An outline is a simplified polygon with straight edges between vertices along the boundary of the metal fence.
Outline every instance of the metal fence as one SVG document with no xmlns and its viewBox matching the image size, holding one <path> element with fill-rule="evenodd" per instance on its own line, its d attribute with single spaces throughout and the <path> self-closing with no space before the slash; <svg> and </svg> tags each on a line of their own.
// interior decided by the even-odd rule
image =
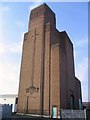
<svg viewBox="0 0 90 120">
<path fill-rule="evenodd" d="M 61 118 L 70 118 L 68 119 L 73 118 L 76 119 L 74 118 L 84 119 L 85 120 L 86 118 L 86 110 L 72 110 L 62 109 L 61 108 L 60 113 Z"/>
<path fill-rule="evenodd" d="M 3 118 L 10 118 L 12 114 L 12 105 L 6 104 L 2 105 L 0 105 L 0 120 Z"/>
</svg>

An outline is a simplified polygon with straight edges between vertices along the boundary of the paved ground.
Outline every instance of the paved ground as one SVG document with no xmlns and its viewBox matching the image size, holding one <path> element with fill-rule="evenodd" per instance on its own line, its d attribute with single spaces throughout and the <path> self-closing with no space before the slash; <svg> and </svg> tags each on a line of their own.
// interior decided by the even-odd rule
<svg viewBox="0 0 90 120">
<path fill-rule="evenodd" d="M 12 115 L 12 117 L 7 119 L 1 119 L 4 120 L 84 120 L 86 119 L 75 118 L 77 119 L 73 118 L 75 119 L 71 118 L 67 119 L 68 118 L 58 119 L 60 118 L 54 119 L 56 118 L 52 118 L 38 117 L 32 116 L 26 115 L 28 116 L 24 115 Z M 87 120 L 89 120 L 88 118 Z"/>
<path fill-rule="evenodd" d="M 51 118 L 39 117 L 32 116 L 26 115 L 28 116 L 24 115 L 12 115 L 12 117 L 7 119 L 1 119 L 4 120 L 51 120 Z M 59 119 L 55 119 L 56 120 L 61 120 Z M 53 120 L 54 120 L 54 119 L 53 119 Z"/>
</svg>

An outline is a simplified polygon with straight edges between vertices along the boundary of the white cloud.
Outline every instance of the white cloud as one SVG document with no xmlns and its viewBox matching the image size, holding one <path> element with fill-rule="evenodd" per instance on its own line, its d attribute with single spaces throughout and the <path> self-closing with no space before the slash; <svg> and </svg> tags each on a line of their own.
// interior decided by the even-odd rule
<svg viewBox="0 0 90 120">
<path fill-rule="evenodd" d="M 0 55 L 0 94 L 17 93 L 18 91 L 19 76 L 20 62 L 19 58 L 17 58 L 19 62 L 18 63 L 15 61 L 14 60 L 10 54 L 12 52 L 13 52 L 13 56 L 15 55 L 14 53 L 16 53 L 20 52 L 19 44 L 18 46 L 13 44 L 13 45 L 10 46 L 9 44 L 8 48 L 6 45 L 2 46 L 2 53 Z M 15 46 L 14 47 L 13 49 L 9 47 L 13 46 L 11 47 Z"/>
<path fill-rule="evenodd" d="M 77 40 L 79 39 L 74 40 L 74 44 L 75 50 L 74 51 L 75 65 L 75 74 L 77 78 L 81 81 L 82 93 L 82 97 L 83 101 L 88 101 L 88 38 L 86 37 L 82 38 L 84 39 Z"/>
<path fill-rule="evenodd" d="M 1 43 L 0 46 L 0 94 L 17 93 L 18 91 L 19 75 L 20 63 L 19 58 L 17 58 L 19 62 L 17 64 L 16 60 L 15 62 L 11 55 L 10 53 L 14 53 L 13 54 L 14 57 L 15 53 L 21 53 L 21 43 L 16 44 L 18 43 L 9 44 Z"/>
<path fill-rule="evenodd" d="M 24 31 L 22 34 L 21 32 L 21 37 L 20 42 L 17 42 L 9 43 L 5 41 L 10 41 L 8 39 L 2 36 L 2 34 L 0 34 L 0 58 L 1 56 L 2 55 L 7 53 L 11 54 L 9 53 L 21 53 L 22 51 L 23 40 L 24 36 Z M 14 41 L 15 41 L 15 40 L 14 39 Z"/>
<path fill-rule="evenodd" d="M 75 42 L 74 43 L 75 47 L 81 47 L 87 45 L 88 45 L 88 38 L 86 37 L 83 39 L 77 40 L 79 39 L 74 40 Z"/>
<path fill-rule="evenodd" d="M 84 58 L 84 59 L 80 61 L 82 62 L 78 62 L 76 68 L 76 76 L 81 80 L 79 81 L 83 82 L 87 81 L 88 75 L 88 58 Z"/>
<path fill-rule="evenodd" d="M 88 38 L 87 37 L 84 37 L 84 39 L 77 40 L 79 39 L 73 40 L 75 41 L 74 44 L 75 49 L 74 52 L 75 61 L 77 61 L 76 66 L 76 75 L 81 81 L 85 81 L 88 77 L 87 78 L 88 74 Z M 85 55 L 84 53 L 85 51 Z"/>
<path fill-rule="evenodd" d="M 18 91 L 19 76 L 19 73 L 20 69 L 19 71 L 19 66 L 20 65 L 11 63 L 8 61 L 4 60 L 3 63 L 0 59 L 0 94 L 4 94 L 13 93 L 11 94 L 19 92 Z"/>
<path fill-rule="evenodd" d="M 76 68 L 76 77 L 81 81 L 82 91 L 82 95 L 83 101 L 88 101 L 88 58 L 84 58 L 84 59 L 80 61 L 82 62 L 78 62 Z"/>
<path fill-rule="evenodd" d="M 30 11 L 41 4 L 44 0 L 37 0 L 37 2 L 35 2 L 29 7 L 29 11 Z"/>
<path fill-rule="evenodd" d="M 11 8 L 8 6 L 6 6 L 0 5 L 0 11 L 5 12 L 10 11 Z"/>
<path fill-rule="evenodd" d="M 16 58 L 17 53 L 20 53 L 21 55 L 22 47 L 23 39 L 22 40 L 21 42 L 15 43 L 16 42 L 9 44 L 11 43 L 6 42 L 8 43 L 4 42 L 6 41 L 6 39 L 2 39 L 4 38 L 0 36 L 0 94 L 9 94 L 9 93 L 11 94 L 18 93 L 19 76 L 20 70 L 20 61 L 21 63 L 20 58 L 21 57 L 20 55 L 18 59 L 18 56 Z M 23 32 L 21 37 L 23 38 L 24 35 L 24 34 Z M 17 59 L 16 61 L 13 59 Z M 13 58 L 12 56 L 13 53 Z M 18 63 L 17 61 L 18 60 Z"/>
<path fill-rule="evenodd" d="M 3 6 L 1 2 L 0 7 L 0 39 L 1 41 L 1 37 L 2 35 L 5 22 L 6 20 L 7 22 L 6 18 L 7 12 L 8 14 L 11 9 L 9 6 L 4 5 Z M 6 26 L 5 25 L 5 27 L 6 27 Z"/>
<path fill-rule="evenodd" d="M 0 43 L 0 54 L 1 54 L 5 53 L 6 49 L 5 51 L 6 48 L 6 44 L 5 46 L 3 43 Z"/>
<path fill-rule="evenodd" d="M 25 27 L 25 23 L 18 21 L 15 23 L 20 27 Z"/>
<path fill-rule="evenodd" d="M 85 102 L 89 101 L 88 92 L 88 86 L 83 86 L 82 89 L 82 96 L 83 100 L 82 98 L 83 102 Z"/>
<path fill-rule="evenodd" d="M 6 43 L 8 44 L 4 43 L 0 43 L 0 55 L 2 55 L 8 53 L 21 53 L 22 49 L 22 42 L 18 42 L 20 43 L 14 43 L 10 44 Z"/>
<path fill-rule="evenodd" d="M 11 46 L 10 51 L 14 53 L 21 53 L 22 49 L 22 42 L 17 43 L 19 44 L 15 43 L 11 44 L 13 45 L 9 45 Z"/>
</svg>

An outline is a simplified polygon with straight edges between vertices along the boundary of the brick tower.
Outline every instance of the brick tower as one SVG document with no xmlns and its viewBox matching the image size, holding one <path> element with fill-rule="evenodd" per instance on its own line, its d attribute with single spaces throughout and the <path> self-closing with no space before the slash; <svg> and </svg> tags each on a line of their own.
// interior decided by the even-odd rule
<svg viewBox="0 0 90 120">
<path fill-rule="evenodd" d="M 55 13 L 45 4 L 42 5 L 36 8 L 31 11 L 29 24 L 28 31 L 24 36 L 23 48 L 21 65 L 20 76 L 20 80 L 18 98 L 18 112 L 25 113 L 51 115 L 52 113 L 52 106 L 57 106 L 58 110 L 58 115 L 59 113 L 60 108 L 67 109 L 78 109 L 79 107 L 78 101 L 82 101 L 81 92 L 81 85 L 79 80 L 75 77 L 74 68 L 73 48 L 73 44 L 71 43 L 70 39 L 65 31 L 61 32 L 59 32 L 56 28 L 56 24 Z"/>
</svg>

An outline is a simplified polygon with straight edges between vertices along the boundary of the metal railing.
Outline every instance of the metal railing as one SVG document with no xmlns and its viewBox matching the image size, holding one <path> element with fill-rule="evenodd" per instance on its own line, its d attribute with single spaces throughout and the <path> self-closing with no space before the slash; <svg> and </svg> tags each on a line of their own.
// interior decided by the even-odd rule
<svg viewBox="0 0 90 120">
<path fill-rule="evenodd" d="M 86 114 L 84 110 L 71 110 L 61 109 L 60 112 L 61 118 L 82 118 L 86 119 Z"/>
</svg>

